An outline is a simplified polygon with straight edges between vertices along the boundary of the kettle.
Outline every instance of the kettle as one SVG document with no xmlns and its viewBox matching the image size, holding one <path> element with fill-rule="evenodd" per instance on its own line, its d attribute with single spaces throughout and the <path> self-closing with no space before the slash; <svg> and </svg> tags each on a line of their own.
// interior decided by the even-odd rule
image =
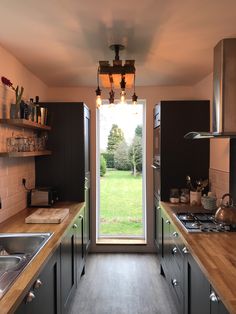
<svg viewBox="0 0 236 314">
<path fill-rule="evenodd" d="M 218 222 L 231 225 L 236 225 L 236 207 L 233 206 L 233 200 L 231 194 L 227 193 L 222 196 L 222 201 L 220 206 L 217 210 L 215 214 L 215 220 Z M 227 197 L 229 197 L 229 201 L 224 204 L 223 200 Z"/>
</svg>

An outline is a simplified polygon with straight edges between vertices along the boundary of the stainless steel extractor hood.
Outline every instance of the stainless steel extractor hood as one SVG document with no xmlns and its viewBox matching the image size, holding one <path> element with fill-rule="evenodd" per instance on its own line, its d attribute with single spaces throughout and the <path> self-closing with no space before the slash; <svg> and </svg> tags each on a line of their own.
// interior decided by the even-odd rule
<svg viewBox="0 0 236 314">
<path fill-rule="evenodd" d="M 211 138 L 236 137 L 236 38 L 226 38 L 228 39 L 223 39 L 218 43 L 214 49 L 214 57 L 213 80 L 213 95 L 212 118 L 211 132 L 190 132 L 185 135 L 185 139 L 192 139 Z"/>
</svg>

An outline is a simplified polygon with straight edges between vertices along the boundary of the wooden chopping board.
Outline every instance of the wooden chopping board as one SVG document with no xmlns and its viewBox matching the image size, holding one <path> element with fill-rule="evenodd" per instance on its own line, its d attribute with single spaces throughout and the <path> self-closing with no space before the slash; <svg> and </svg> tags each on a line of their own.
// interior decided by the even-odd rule
<svg viewBox="0 0 236 314">
<path fill-rule="evenodd" d="M 61 223 L 69 213 L 69 208 L 39 208 L 39 209 L 29 216 L 25 218 L 25 222 L 28 223 Z"/>
</svg>

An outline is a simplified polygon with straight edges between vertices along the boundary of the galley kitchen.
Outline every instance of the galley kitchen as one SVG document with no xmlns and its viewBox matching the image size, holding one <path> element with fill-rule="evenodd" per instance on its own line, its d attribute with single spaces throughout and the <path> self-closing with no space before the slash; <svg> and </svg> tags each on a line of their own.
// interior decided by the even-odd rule
<svg viewBox="0 0 236 314">
<path fill-rule="evenodd" d="M 200 314 L 236 314 L 236 93 L 236 2 L 231 0 L 226 4 L 219 0 L 199 1 L 165 2 L 148 0 L 141 3 L 133 0 L 124 2 L 68 0 L 52 1 L 13 1 L 1 3 L 0 18 L 0 314 Z"/>
</svg>

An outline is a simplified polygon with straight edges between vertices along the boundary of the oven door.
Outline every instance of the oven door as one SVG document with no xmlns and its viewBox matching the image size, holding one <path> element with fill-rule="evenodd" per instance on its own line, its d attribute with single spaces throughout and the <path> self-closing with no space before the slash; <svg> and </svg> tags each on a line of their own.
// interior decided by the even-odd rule
<svg viewBox="0 0 236 314">
<path fill-rule="evenodd" d="M 157 162 L 156 162 L 152 165 L 153 171 L 153 178 L 154 192 L 154 196 L 158 201 L 160 200 L 161 192 L 160 171 L 160 164 Z"/>
<path fill-rule="evenodd" d="M 154 141 L 153 146 L 153 158 L 154 162 L 158 163 L 159 165 L 160 161 L 160 140 L 161 136 L 160 131 L 161 133 L 161 128 L 160 126 L 155 128 L 154 129 L 154 136 L 153 143 Z"/>
</svg>

